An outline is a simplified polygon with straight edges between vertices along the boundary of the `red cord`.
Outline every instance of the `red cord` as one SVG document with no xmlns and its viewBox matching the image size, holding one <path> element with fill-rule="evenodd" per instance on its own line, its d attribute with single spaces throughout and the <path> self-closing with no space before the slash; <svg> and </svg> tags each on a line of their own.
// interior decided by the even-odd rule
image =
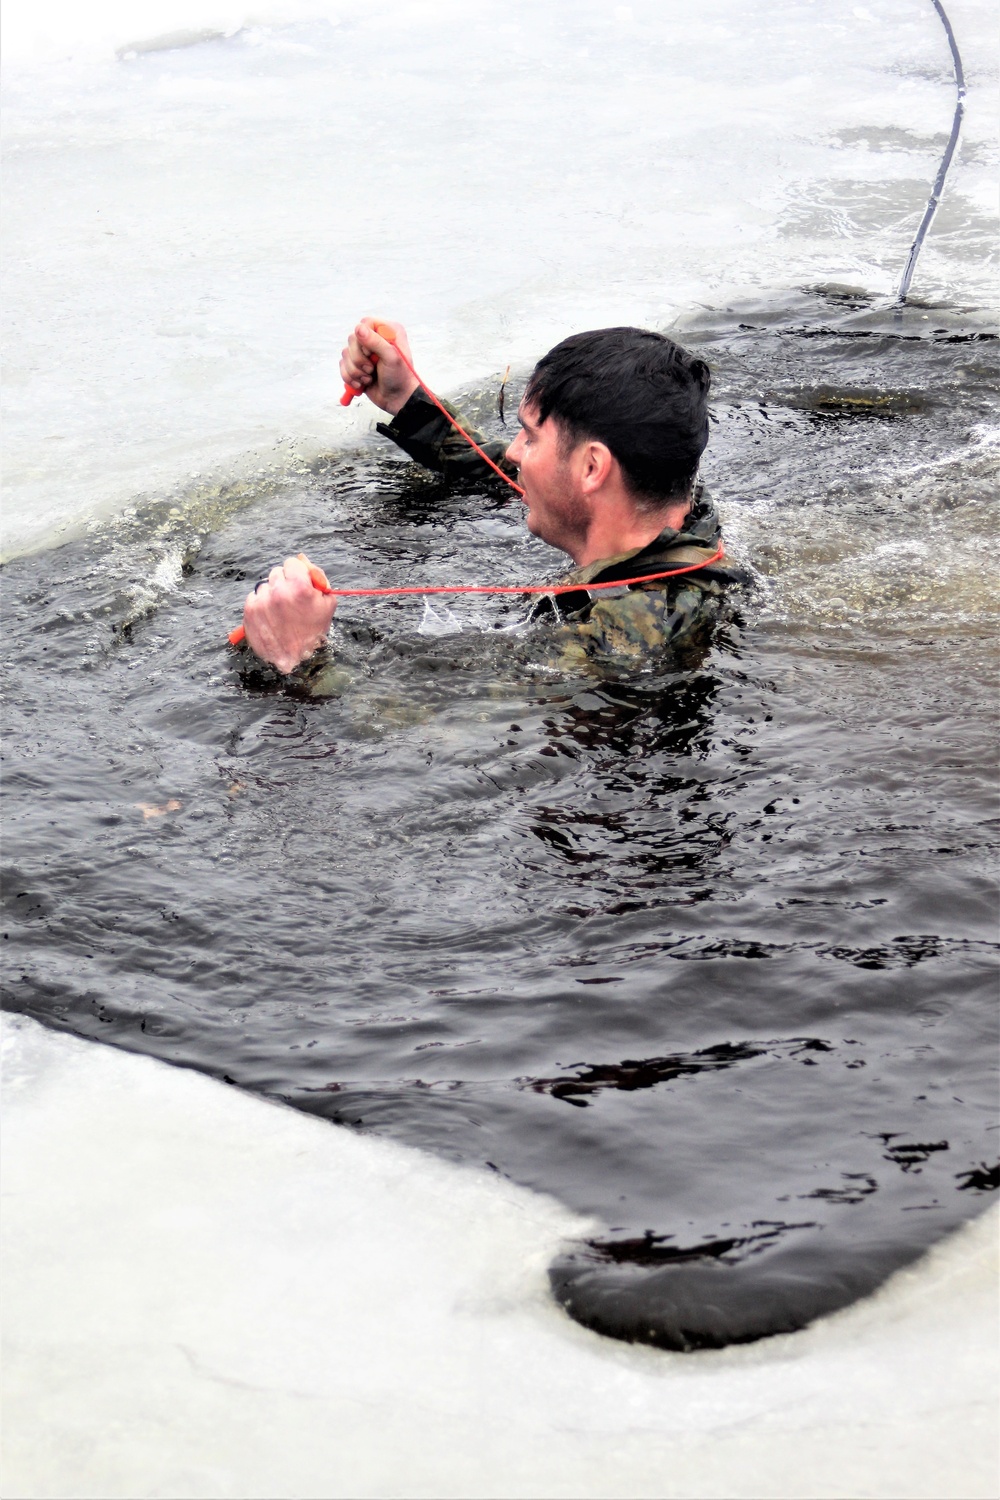
<svg viewBox="0 0 1000 1500">
<path fill-rule="evenodd" d="M 325 595 L 341 597 L 368 597 L 485 594 L 512 595 L 556 595 L 583 591 L 593 592 L 651 582 L 700 570 L 724 558 L 724 545 L 720 542 L 715 553 L 702 562 L 646 575 L 604 582 L 537 585 L 457 585 L 346 589 L 323 587 L 314 578 L 312 586 Z M 230 644 L 239 645 L 245 638 L 245 628 L 241 625 L 229 633 Z"/>
<path fill-rule="evenodd" d="M 554 595 L 584 591 L 588 592 L 630 586 L 696 571 L 724 558 L 724 549 L 721 542 L 715 553 L 703 562 L 647 575 L 605 582 L 531 585 L 472 585 L 416 586 L 364 589 L 319 588 L 320 593 L 342 597 L 368 597 L 445 594 L 495 594 L 514 595 L 533 594 Z"/>
</svg>

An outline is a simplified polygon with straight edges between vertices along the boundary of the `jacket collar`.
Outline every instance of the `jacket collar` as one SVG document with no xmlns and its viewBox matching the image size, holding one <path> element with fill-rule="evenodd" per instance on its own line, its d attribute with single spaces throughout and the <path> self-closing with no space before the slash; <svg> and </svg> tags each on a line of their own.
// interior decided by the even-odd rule
<svg viewBox="0 0 1000 1500">
<path fill-rule="evenodd" d="M 717 549 L 721 538 L 721 527 L 716 507 L 700 485 L 696 490 L 691 509 L 681 529 L 667 528 L 645 546 L 602 559 L 567 574 L 560 582 L 586 584 L 640 576 L 645 572 L 657 572 L 659 567 L 683 566 L 700 562 Z"/>
</svg>

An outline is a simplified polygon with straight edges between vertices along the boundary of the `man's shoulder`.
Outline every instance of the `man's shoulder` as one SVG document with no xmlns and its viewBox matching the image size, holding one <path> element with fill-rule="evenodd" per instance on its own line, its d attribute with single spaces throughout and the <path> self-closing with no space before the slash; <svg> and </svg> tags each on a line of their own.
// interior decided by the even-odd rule
<svg viewBox="0 0 1000 1500">
<path fill-rule="evenodd" d="M 726 591 L 748 581 L 747 571 L 724 556 L 720 518 L 715 504 L 703 489 L 699 489 L 682 528 L 667 528 L 645 546 L 598 560 L 567 575 L 560 583 L 580 586 L 556 599 L 566 629 L 575 632 L 580 649 L 590 654 L 636 657 L 705 634 L 718 617 Z"/>
</svg>

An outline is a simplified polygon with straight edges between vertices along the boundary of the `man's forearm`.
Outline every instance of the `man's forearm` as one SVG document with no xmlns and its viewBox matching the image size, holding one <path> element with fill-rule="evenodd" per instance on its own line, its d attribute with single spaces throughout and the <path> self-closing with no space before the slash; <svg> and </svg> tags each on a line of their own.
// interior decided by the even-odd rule
<svg viewBox="0 0 1000 1500">
<path fill-rule="evenodd" d="M 451 479 L 468 478 L 494 480 L 496 476 L 421 389 L 414 392 L 390 423 L 377 423 L 377 430 L 392 440 L 416 462 Z M 488 439 L 478 432 L 464 416 L 448 402 L 443 402 L 463 428 L 493 460 L 513 476 L 515 469 L 504 459 L 507 443 Z"/>
</svg>

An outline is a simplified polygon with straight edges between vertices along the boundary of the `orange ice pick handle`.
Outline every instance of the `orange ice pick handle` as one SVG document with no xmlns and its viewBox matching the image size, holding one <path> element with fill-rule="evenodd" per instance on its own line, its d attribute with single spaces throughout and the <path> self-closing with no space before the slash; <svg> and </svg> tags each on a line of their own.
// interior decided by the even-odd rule
<svg viewBox="0 0 1000 1500">
<path fill-rule="evenodd" d="M 345 383 L 344 392 L 339 402 L 343 406 L 349 406 L 355 398 L 363 394 L 362 390 Z M 395 331 L 387 324 L 377 324 L 373 326 L 377 333 L 388 342 L 395 342 Z M 373 363 L 377 364 L 377 356 L 370 356 Z"/>
</svg>

